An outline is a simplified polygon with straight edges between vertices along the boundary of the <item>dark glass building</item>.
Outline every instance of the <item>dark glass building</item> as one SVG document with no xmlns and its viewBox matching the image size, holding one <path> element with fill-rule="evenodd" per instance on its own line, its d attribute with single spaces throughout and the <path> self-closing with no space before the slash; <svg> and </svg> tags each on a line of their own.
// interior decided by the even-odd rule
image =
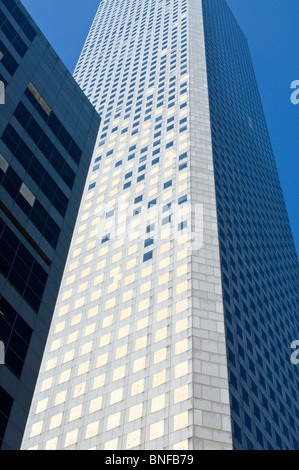
<svg viewBox="0 0 299 470">
<path fill-rule="evenodd" d="M 0 181 L 1 185 L 0 220 L 0 248 L 1 252 L 0 271 L 0 339 L 5 346 L 5 365 L 0 365 L 0 419 L 1 423 L 0 442 L 1 449 L 19 449 L 49 328 L 91 157 L 100 122 L 99 116 L 77 85 L 68 71 L 19 1 L 2 0 L 0 7 L 1 38 L 0 43 L 0 79 L 5 87 L 5 103 L 0 106 Z"/>
<path fill-rule="evenodd" d="M 299 449 L 299 412 L 298 403 L 299 379 L 298 368 L 291 363 L 291 342 L 298 338 L 299 326 L 298 282 L 299 276 L 298 261 L 263 110 L 246 38 L 224 0 L 203 0 L 203 5 L 214 164 L 222 277 L 224 311 L 226 330 L 233 441 L 234 449 Z"/>
</svg>

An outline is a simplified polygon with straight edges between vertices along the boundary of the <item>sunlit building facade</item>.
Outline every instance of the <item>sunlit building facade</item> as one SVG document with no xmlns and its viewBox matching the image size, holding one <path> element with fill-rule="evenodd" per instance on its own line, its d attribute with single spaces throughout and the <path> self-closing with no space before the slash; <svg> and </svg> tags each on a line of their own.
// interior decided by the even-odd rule
<svg viewBox="0 0 299 470">
<path fill-rule="evenodd" d="M 289 280 L 288 310 L 282 310 L 283 298 L 276 288 L 288 271 L 298 275 L 298 264 L 246 41 L 224 1 L 172 0 L 103 0 L 100 5 L 74 74 L 75 78 L 103 118 L 100 133 L 89 172 L 23 442 L 23 449 L 74 449 L 129 450 L 150 449 L 181 450 L 294 447 L 298 446 L 298 408 L 296 397 L 298 382 L 287 352 L 297 328 L 295 281 Z M 255 217 L 263 218 L 265 232 L 275 225 L 278 208 L 281 218 L 277 231 L 281 230 L 288 241 L 284 268 L 277 265 L 275 285 L 266 281 L 274 255 L 279 256 L 280 245 L 270 242 L 271 253 L 260 268 L 260 256 L 269 238 L 254 223 Z M 281 371 L 275 368 L 265 346 L 279 353 Z M 285 329 L 268 337 L 276 316 Z M 271 212 L 269 208 L 264 180 L 273 193 Z M 242 79 L 250 94 L 241 94 Z M 250 157 L 258 168 L 250 169 Z M 220 92 L 217 86 L 225 78 Z M 292 318 L 296 324 L 286 324 Z"/>
</svg>

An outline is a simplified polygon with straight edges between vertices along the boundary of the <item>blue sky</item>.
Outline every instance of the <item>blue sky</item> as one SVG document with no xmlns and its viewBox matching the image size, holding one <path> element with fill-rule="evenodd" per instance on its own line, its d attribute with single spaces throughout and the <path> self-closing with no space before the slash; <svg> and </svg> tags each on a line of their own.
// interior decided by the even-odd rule
<svg viewBox="0 0 299 470">
<path fill-rule="evenodd" d="M 291 92 L 291 83 L 295 80 L 299 80 L 299 0 L 227 0 L 248 40 L 267 121 L 291 224 L 296 246 L 299 254 L 299 221 L 298 214 L 299 186 L 298 182 L 299 172 L 299 105 L 293 105 L 290 100 Z M 99 4 L 99 0 L 21 0 L 70 71 L 73 72 L 81 50 Z"/>
</svg>

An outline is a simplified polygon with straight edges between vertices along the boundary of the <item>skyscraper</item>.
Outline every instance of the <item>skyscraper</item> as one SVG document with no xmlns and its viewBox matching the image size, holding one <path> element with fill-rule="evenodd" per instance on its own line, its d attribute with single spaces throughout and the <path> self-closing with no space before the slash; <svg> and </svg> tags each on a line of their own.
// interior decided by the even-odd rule
<svg viewBox="0 0 299 470">
<path fill-rule="evenodd" d="M 169 450 L 298 448 L 298 375 L 290 360 L 290 345 L 298 332 L 298 262 L 246 39 L 224 0 L 103 0 L 100 5 L 74 74 L 77 81 L 103 117 L 100 136 L 95 149 L 34 397 L 23 443 L 23 449 L 162 449 Z"/>
<path fill-rule="evenodd" d="M 61 279 L 100 122 L 99 116 L 19 1 L 2 0 L 0 11 L 1 37 L 0 46 L 0 66 L 1 80 L 5 87 L 5 103 L 0 106 L 0 181 L 1 185 L 0 222 L 0 339 L 5 348 L 5 359 L 0 366 L 0 419 L 1 423 L 0 442 L 1 449 L 16 449 L 20 448 L 44 348 L 49 330 Z"/>
</svg>

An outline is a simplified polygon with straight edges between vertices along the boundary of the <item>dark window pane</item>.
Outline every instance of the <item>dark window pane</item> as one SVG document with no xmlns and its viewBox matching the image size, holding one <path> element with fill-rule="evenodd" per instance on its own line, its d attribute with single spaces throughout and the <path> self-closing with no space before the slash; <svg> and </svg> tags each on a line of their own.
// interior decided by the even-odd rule
<svg viewBox="0 0 299 470">
<path fill-rule="evenodd" d="M 14 327 L 15 329 L 27 344 L 30 342 L 32 334 L 32 330 L 28 324 L 18 315 Z"/>
<path fill-rule="evenodd" d="M 23 362 L 13 350 L 9 346 L 6 351 L 5 359 L 6 363 L 6 364 L 14 373 L 18 378 L 21 376 L 23 366 Z"/>
<path fill-rule="evenodd" d="M 0 409 L 3 414 L 7 417 L 9 417 L 13 403 L 13 399 L 0 385 Z"/>
</svg>

